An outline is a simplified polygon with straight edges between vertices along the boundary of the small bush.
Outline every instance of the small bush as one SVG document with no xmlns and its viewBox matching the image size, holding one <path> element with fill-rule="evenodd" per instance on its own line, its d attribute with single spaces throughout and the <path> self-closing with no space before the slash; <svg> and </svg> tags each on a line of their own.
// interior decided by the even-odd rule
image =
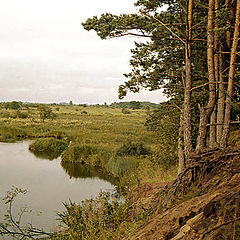
<svg viewBox="0 0 240 240">
<path fill-rule="evenodd" d="M 85 111 L 85 110 L 80 113 L 83 115 L 89 114 L 87 112 L 87 111 Z"/>
<path fill-rule="evenodd" d="M 119 156 L 136 156 L 145 155 L 149 155 L 151 154 L 151 150 L 143 145 L 142 143 L 134 143 L 130 142 L 126 144 L 125 144 L 118 149 L 117 148 L 116 155 Z"/>
<path fill-rule="evenodd" d="M 29 115 L 28 114 L 23 112 L 17 111 L 16 114 L 17 119 L 18 118 L 25 119 L 29 117 Z"/>
<path fill-rule="evenodd" d="M 14 114 L 10 114 L 10 118 L 15 119 L 17 118 L 17 114 L 13 113 Z"/>
<path fill-rule="evenodd" d="M 29 146 L 29 150 L 33 152 L 34 153 L 58 153 L 58 157 L 66 148 L 67 150 L 68 145 L 66 142 L 58 140 L 59 139 L 51 138 L 47 138 L 43 139 L 39 139 L 34 142 Z"/>
<path fill-rule="evenodd" d="M 16 142 L 16 138 L 15 140 L 14 138 L 11 134 L 7 133 L 5 135 L 4 133 L 1 137 L 0 135 L 0 142 L 2 142 L 11 143 Z"/>
<path fill-rule="evenodd" d="M 127 109 L 122 109 L 122 113 L 125 114 L 131 114 L 131 112 Z"/>
</svg>

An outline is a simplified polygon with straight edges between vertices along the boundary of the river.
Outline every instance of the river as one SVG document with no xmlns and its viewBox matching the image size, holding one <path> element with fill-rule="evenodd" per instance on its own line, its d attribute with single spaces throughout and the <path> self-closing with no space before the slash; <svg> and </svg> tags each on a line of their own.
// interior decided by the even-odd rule
<svg viewBox="0 0 240 240">
<path fill-rule="evenodd" d="M 26 195 L 19 195 L 16 200 L 14 206 L 14 215 L 22 208 L 26 207 L 33 210 L 32 214 L 28 214 L 23 218 L 23 222 L 31 222 L 35 227 L 42 228 L 46 231 L 50 231 L 56 227 L 58 223 L 57 218 L 57 212 L 64 210 L 63 203 L 69 201 L 81 202 L 82 200 L 96 197 L 100 191 L 114 191 L 114 186 L 104 174 L 94 169 L 84 168 L 79 165 L 71 165 L 65 164 L 61 165 L 61 159 L 48 160 L 39 158 L 28 151 L 28 147 L 31 141 L 22 141 L 24 142 L 12 143 L 0 143 L 0 222 L 6 210 L 6 206 L 2 200 L 8 190 L 9 190 L 14 186 L 24 189 L 28 191 Z"/>
</svg>

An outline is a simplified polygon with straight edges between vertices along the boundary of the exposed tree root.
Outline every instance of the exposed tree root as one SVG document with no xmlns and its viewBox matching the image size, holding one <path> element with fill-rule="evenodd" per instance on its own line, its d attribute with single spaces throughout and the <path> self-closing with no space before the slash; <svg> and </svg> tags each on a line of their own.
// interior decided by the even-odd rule
<svg viewBox="0 0 240 240">
<path fill-rule="evenodd" d="M 199 183 L 205 174 L 212 172 L 217 169 L 224 166 L 231 159 L 235 156 L 240 155 L 240 153 L 237 149 L 237 151 L 230 152 L 228 153 L 220 152 L 216 149 L 211 149 L 207 151 L 197 155 L 192 156 L 190 165 L 182 172 L 179 174 L 175 181 L 171 184 L 170 188 L 175 190 L 173 190 L 174 195 L 178 192 L 184 192 L 184 190 L 193 184 L 196 183 L 197 180 Z"/>
</svg>

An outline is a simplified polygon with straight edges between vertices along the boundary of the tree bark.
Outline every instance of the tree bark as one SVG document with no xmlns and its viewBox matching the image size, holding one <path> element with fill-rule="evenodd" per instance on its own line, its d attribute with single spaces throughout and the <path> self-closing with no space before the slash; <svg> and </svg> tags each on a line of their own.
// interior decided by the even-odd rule
<svg viewBox="0 0 240 240">
<path fill-rule="evenodd" d="M 215 99 L 216 95 L 215 88 L 215 78 L 214 57 L 214 7 L 215 1 L 213 0 L 209 0 L 208 16 L 207 35 L 207 61 L 208 69 L 209 91 L 209 98 L 208 103 L 206 107 L 200 107 L 200 117 L 199 132 L 196 149 L 196 152 L 201 152 L 206 146 L 207 126 L 211 113 L 212 113 L 215 106 Z"/>
<path fill-rule="evenodd" d="M 178 143 L 178 164 L 179 162 L 178 167 L 178 174 L 180 174 L 186 167 L 185 159 L 184 150 L 183 135 L 184 123 L 183 115 L 181 113 L 180 120 L 179 132 Z"/>
<path fill-rule="evenodd" d="M 230 49 L 231 45 L 231 34 L 230 30 L 228 30 L 226 32 L 226 42 L 229 49 Z M 229 6 L 230 4 L 230 0 L 226 0 L 225 2 L 226 6 Z M 230 29 L 231 24 L 230 21 L 227 21 L 227 25 L 229 28 Z"/>
<path fill-rule="evenodd" d="M 220 145 L 220 143 L 223 131 L 224 116 L 225 98 L 225 89 L 223 72 L 224 70 L 223 55 L 220 53 L 219 58 L 219 84 L 218 91 L 217 116 L 217 131 L 216 129 L 217 135 L 217 144 Z M 221 46 L 220 51 L 221 52 L 222 51 L 222 47 Z"/>
<path fill-rule="evenodd" d="M 215 51 L 214 58 L 215 76 L 215 80 L 218 84 L 219 80 L 219 38 L 217 34 L 218 25 L 216 21 L 215 23 L 214 30 L 215 37 L 214 35 L 214 47 Z M 210 122 L 210 129 L 209 146 L 212 147 L 216 147 L 217 143 L 216 134 L 216 123 L 215 125 L 217 118 L 217 107 L 215 104 L 215 107 L 211 115 Z M 215 0 L 214 11 L 215 9 L 215 11 L 216 16 L 218 12 L 220 7 L 219 0 Z M 216 96 L 218 91 L 217 83 L 216 86 Z"/>
<path fill-rule="evenodd" d="M 210 133 L 209 140 L 209 147 L 216 147 L 217 143 L 216 142 L 216 116 L 217 118 L 216 110 L 217 112 L 216 105 L 211 115 L 210 122 L 210 131 L 209 135 Z"/>
<path fill-rule="evenodd" d="M 191 42 L 192 36 L 193 14 L 193 0 L 188 0 L 187 3 L 187 10 L 186 33 L 185 54 L 185 72 L 186 74 L 184 86 L 184 144 L 185 158 L 187 162 L 192 151 L 191 123 L 191 98 L 192 76 L 192 68 L 191 63 L 192 65 L 191 56 Z"/>
<path fill-rule="evenodd" d="M 240 19 L 240 0 L 237 0 L 236 14 L 234 32 L 232 44 L 232 46 L 230 58 L 230 66 L 228 80 L 228 85 L 226 98 L 225 113 L 224 122 L 223 133 L 220 146 L 224 148 L 225 147 L 227 146 L 228 137 L 229 133 L 230 125 L 231 105 L 231 99 L 232 95 L 234 78 L 235 74 L 237 50 L 238 44 L 239 31 Z"/>
</svg>

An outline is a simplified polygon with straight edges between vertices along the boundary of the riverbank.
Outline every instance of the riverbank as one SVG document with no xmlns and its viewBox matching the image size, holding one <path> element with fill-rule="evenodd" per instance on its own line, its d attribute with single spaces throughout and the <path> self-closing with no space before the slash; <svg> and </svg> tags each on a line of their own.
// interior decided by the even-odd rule
<svg viewBox="0 0 240 240">
<path fill-rule="evenodd" d="M 66 222 L 69 227 L 69 232 L 67 231 L 65 236 L 75 239 L 99 239 L 103 240 L 110 239 L 150 240 L 154 239 L 165 240 L 187 240 L 191 239 L 198 240 L 203 239 L 208 240 L 219 239 L 240 239 L 240 142 L 240 131 L 232 132 L 231 142 L 230 147 L 224 151 L 215 149 L 198 155 L 192 155 L 190 166 L 173 181 L 167 182 L 161 182 L 160 177 L 158 182 L 154 183 L 143 183 L 129 191 L 127 201 L 122 205 L 113 205 L 113 218 L 109 219 L 108 224 L 100 218 L 96 218 L 99 222 L 101 229 L 97 228 L 99 231 L 92 233 L 87 230 L 81 238 L 74 238 L 81 233 L 82 229 L 72 228 L 77 226 L 77 222 L 72 225 Z M 87 219 L 87 225 L 85 230 L 97 221 L 92 222 Z M 73 220 L 78 214 L 74 215 L 70 210 L 67 219 L 73 216 Z M 96 208 L 93 207 L 93 211 L 94 217 L 98 217 L 95 212 Z M 85 218 L 81 210 L 81 216 L 83 223 Z M 91 206 L 100 206 L 93 201 Z M 75 206 L 67 206 L 73 210 Z M 83 205 L 83 210 L 87 205 Z M 76 205 L 75 209 L 80 209 Z"/>
<path fill-rule="evenodd" d="M 124 114 L 120 108 L 101 107 L 91 106 L 87 107 L 77 106 L 50 106 L 52 112 L 56 117 L 52 119 L 47 119 L 43 122 L 40 116 L 38 108 L 34 107 L 29 107 L 28 109 L 16 110 L 9 110 L 2 109 L 0 113 L 0 141 L 11 142 L 27 139 L 44 139 L 48 142 L 50 137 L 63 141 L 68 144 L 72 141 L 72 146 L 62 153 L 62 158 L 65 163 L 78 162 L 103 169 L 116 178 L 118 178 L 123 190 L 126 186 L 130 187 L 149 180 L 149 175 L 153 179 L 157 177 L 159 168 L 153 161 L 154 157 L 149 156 L 156 146 L 156 143 L 152 132 L 147 131 L 144 125 L 146 120 L 146 111 L 141 109 L 137 110 L 130 110 L 131 114 Z M 23 115 L 19 113 L 25 113 L 25 118 L 16 117 Z"/>
</svg>

